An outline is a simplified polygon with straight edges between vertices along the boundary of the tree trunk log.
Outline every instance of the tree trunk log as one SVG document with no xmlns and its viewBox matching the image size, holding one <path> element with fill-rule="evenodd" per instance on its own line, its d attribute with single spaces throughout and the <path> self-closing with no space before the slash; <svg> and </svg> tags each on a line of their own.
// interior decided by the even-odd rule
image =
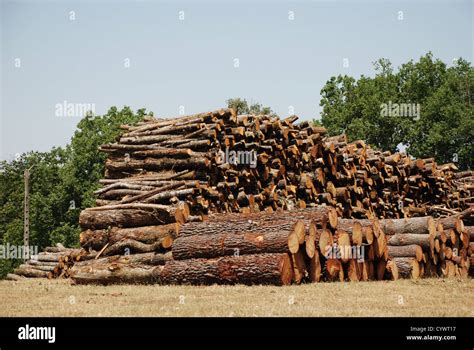
<svg viewBox="0 0 474 350">
<path fill-rule="evenodd" d="M 150 284 L 159 282 L 159 272 L 163 266 L 154 267 L 153 266 L 113 263 L 111 264 L 95 264 L 84 266 L 74 266 L 71 270 L 71 279 L 74 284 L 99 284 L 103 285 L 114 284 L 127 284 L 131 283 L 140 284 Z"/>
<path fill-rule="evenodd" d="M 415 258 L 419 262 L 423 260 L 423 252 L 422 248 L 418 245 L 404 245 L 402 246 L 388 246 L 388 253 L 390 257 L 408 257 Z"/>
<path fill-rule="evenodd" d="M 395 234 L 388 239 L 388 245 L 397 246 L 417 245 L 421 246 L 424 250 L 429 250 L 433 243 L 429 244 L 431 240 L 429 235 L 421 234 Z"/>
<path fill-rule="evenodd" d="M 405 258 L 399 257 L 397 258 L 393 258 L 392 260 L 397 266 L 399 275 L 403 278 L 410 278 L 414 279 L 419 278 L 420 274 L 420 271 L 419 264 L 415 259 L 411 258 Z"/>
<path fill-rule="evenodd" d="M 201 259 L 175 260 L 167 262 L 160 274 L 160 279 L 163 284 L 188 284 L 197 285 L 224 284 L 239 284 L 252 285 L 256 284 L 283 285 L 288 285 L 292 282 L 293 274 L 290 258 L 288 254 L 269 254 L 247 255 L 233 256 L 210 259 Z"/>
<path fill-rule="evenodd" d="M 174 259 L 181 260 L 195 258 L 213 258 L 223 256 L 268 253 L 282 253 L 289 252 L 288 240 L 291 231 L 287 229 L 283 229 L 279 227 L 273 227 L 264 232 L 255 233 L 251 232 L 243 231 L 239 233 L 218 233 L 206 235 L 180 235 L 174 242 L 172 248 Z"/>
<path fill-rule="evenodd" d="M 171 223 L 173 224 L 150 226 L 146 226 L 131 228 L 126 228 L 112 227 L 109 231 L 108 229 L 96 230 L 87 230 L 80 233 L 80 243 L 83 248 L 91 248 L 95 250 L 100 250 L 107 243 L 113 244 L 124 239 L 130 239 L 149 244 L 153 243 L 162 238 L 167 237 L 176 238 L 179 228 L 179 224 L 175 223 Z"/>
<path fill-rule="evenodd" d="M 93 208 L 84 210 L 80 213 L 79 222 L 80 226 L 84 229 L 95 229 L 106 228 L 110 226 L 132 227 L 156 225 L 183 221 L 184 220 L 179 218 L 182 213 L 179 209 L 173 206 L 164 206 L 148 204 L 149 208 L 142 204 L 137 209 L 131 208 L 125 208 L 105 209 L 106 207 Z"/>
</svg>

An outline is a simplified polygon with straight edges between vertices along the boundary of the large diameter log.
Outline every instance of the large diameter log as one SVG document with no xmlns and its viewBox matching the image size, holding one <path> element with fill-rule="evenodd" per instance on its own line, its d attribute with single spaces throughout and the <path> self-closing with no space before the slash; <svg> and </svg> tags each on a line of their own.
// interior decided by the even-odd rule
<svg viewBox="0 0 474 350">
<path fill-rule="evenodd" d="M 185 224 L 179 229 L 179 237 L 192 236 L 205 236 L 218 237 L 219 234 L 235 234 L 239 235 L 250 234 L 265 234 L 269 232 L 286 232 L 287 243 L 290 247 L 290 251 L 295 253 L 298 249 L 299 245 L 303 243 L 305 238 L 305 225 L 299 216 L 287 217 L 277 212 L 273 213 L 259 212 L 260 213 L 237 214 L 221 214 L 211 216 L 208 221 L 198 222 L 189 222 Z M 290 234 L 296 235 L 290 239 Z"/>
<path fill-rule="evenodd" d="M 399 276 L 399 273 L 397 265 L 394 261 L 390 260 L 386 262 L 386 269 L 385 274 L 386 272 L 386 278 L 390 280 L 398 280 Z"/>
<path fill-rule="evenodd" d="M 311 221 L 308 227 L 308 231 L 306 236 L 305 239 L 305 251 L 308 258 L 312 259 L 315 254 L 316 250 L 316 245 L 317 227 L 315 222 Z M 289 241 L 289 245 L 290 247 L 290 243 Z"/>
<path fill-rule="evenodd" d="M 313 282 L 319 282 L 321 278 L 322 274 L 322 268 L 319 254 L 318 250 L 315 250 L 313 256 L 310 261 L 309 273 L 309 277 L 312 283 Z"/>
<path fill-rule="evenodd" d="M 464 228 L 464 225 L 462 220 L 460 216 L 458 215 L 452 215 L 447 217 L 439 219 L 438 218 L 438 222 L 442 224 L 444 229 L 447 230 L 452 229 L 459 233 L 463 232 Z"/>
<path fill-rule="evenodd" d="M 417 245 L 421 246 L 424 250 L 429 250 L 434 243 L 430 243 L 432 239 L 430 235 L 422 234 L 395 234 L 388 239 L 388 245 L 399 246 L 413 245 Z"/>
<path fill-rule="evenodd" d="M 306 275 L 306 265 L 303 251 L 299 250 L 296 254 L 291 254 L 291 260 L 293 271 L 293 280 L 296 284 L 300 284 L 302 282 Z"/>
<path fill-rule="evenodd" d="M 180 231 L 180 235 L 191 234 L 207 234 L 217 232 L 234 232 L 239 229 L 246 231 L 250 230 L 255 231 L 259 227 L 264 231 L 266 226 L 285 225 L 290 225 L 299 220 L 304 221 L 308 226 L 312 219 L 317 224 L 321 224 L 328 221 L 334 229 L 337 225 L 337 214 L 334 208 L 322 206 L 319 207 L 290 211 L 263 212 L 249 213 L 238 213 L 216 214 L 210 215 L 207 221 L 198 226 L 194 226 L 189 224 L 182 227 Z M 300 243 L 304 242 L 304 234 L 300 237 Z"/>
<path fill-rule="evenodd" d="M 289 285 L 293 277 L 293 272 L 289 255 L 285 253 L 277 253 L 275 254 L 265 254 L 233 256 L 210 259 L 201 259 L 175 260 L 167 262 L 161 271 L 160 275 L 160 279 L 163 284 L 186 284 L 199 285 L 222 284 L 239 284 L 252 285 L 256 284 L 279 285 Z"/>
<path fill-rule="evenodd" d="M 106 228 L 110 226 L 135 227 L 165 224 L 183 221 L 178 218 L 183 214 L 177 207 L 173 206 L 154 205 L 150 204 L 146 205 L 143 204 L 137 208 L 118 208 L 97 210 L 105 207 L 92 208 L 83 210 L 80 214 L 79 221 L 80 226 L 85 229 L 90 228 Z"/>
<path fill-rule="evenodd" d="M 385 219 L 380 221 L 382 229 L 384 230 L 385 234 L 390 235 L 398 233 L 425 234 L 430 234 L 434 237 L 436 234 L 436 224 L 434 220 L 430 215 L 425 217 L 418 217 L 403 219 Z"/>
<path fill-rule="evenodd" d="M 179 229 L 179 223 L 171 223 L 173 224 L 125 228 L 113 227 L 109 229 L 93 230 L 89 229 L 80 233 L 80 243 L 83 248 L 91 248 L 97 250 L 99 250 L 107 243 L 113 244 L 124 239 L 132 239 L 144 243 L 151 244 L 165 237 L 169 236 L 173 238 L 177 237 L 177 233 Z"/>
<path fill-rule="evenodd" d="M 361 245 L 364 241 L 363 232 L 363 228 L 361 224 L 358 220 L 344 220 L 338 219 L 337 230 L 346 231 L 351 237 L 353 244 L 357 245 Z M 370 235 L 368 238 L 372 244 L 373 239 L 373 235 L 371 238 L 369 230 L 366 230 L 366 234 Z"/>
<path fill-rule="evenodd" d="M 472 242 L 474 242 L 474 226 L 465 226 L 463 232 L 467 234 L 469 236 L 469 240 Z"/>
<path fill-rule="evenodd" d="M 288 239 L 291 231 L 276 227 L 264 232 L 256 233 L 243 231 L 239 233 L 219 233 L 208 235 L 181 235 L 173 242 L 172 249 L 174 259 L 181 260 L 195 258 L 212 258 L 222 256 L 251 254 L 268 253 L 282 253 L 289 252 Z"/>
<path fill-rule="evenodd" d="M 414 258 L 410 258 L 396 257 L 398 258 L 393 258 L 392 260 L 397 266 L 399 276 L 403 278 L 410 278 L 414 279 L 419 278 L 420 274 L 420 270 L 419 263 Z"/>
<path fill-rule="evenodd" d="M 423 260 L 423 252 L 422 248 L 418 245 L 405 245 L 403 246 L 388 246 L 388 253 L 389 257 L 410 257 L 415 258 L 419 262 Z"/>
</svg>

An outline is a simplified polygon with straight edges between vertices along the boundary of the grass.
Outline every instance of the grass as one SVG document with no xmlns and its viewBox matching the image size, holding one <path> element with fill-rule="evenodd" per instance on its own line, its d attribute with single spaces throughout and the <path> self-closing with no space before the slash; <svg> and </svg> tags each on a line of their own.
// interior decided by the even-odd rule
<svg viewBox="0 0 474 350">
<path fill-rule="evenodd" d="M 416 281 L 409 280 L 350 283 L 324 283 L 282 287 L 264 286 L 167 286 L 151 285 L 73 286 L 66 280 L 29 279 L 22 281 L 0 281 L 0 316 L 195 316 L 437 316 L 474 316 L 474 280 L 443 279 L 424 279 Z"/>
</svg>

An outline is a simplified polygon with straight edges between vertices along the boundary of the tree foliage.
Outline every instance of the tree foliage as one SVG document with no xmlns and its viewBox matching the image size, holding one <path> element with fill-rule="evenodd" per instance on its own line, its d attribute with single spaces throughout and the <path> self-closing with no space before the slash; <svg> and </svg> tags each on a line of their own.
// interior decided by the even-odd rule
<svg viewBox="0 0 474 350">
<path fill-rule="evenodd" d="M 245 114 L 268 115 L 275 115 L 275 114 L 270 107 L 265 107 L 259 103 L 254 103 L 249 105 L 245 99 L 237 98 L 231 98 L 226 101 L 228 108 L 234 108 L 237 114 Z"/>
<path fill-rule="evenodd" d="M 114 141 L 119 134 L 121 124 L 134 123 L 143 119 L 146 111 L 142 109 L 134 113 L 128 106 L 120 110 L 113 106 L 104 116 L 86 116 L 79 123 L 69 145 L 64 148 L 54 148 L 49 152 L 28 152 L 12 162 L 0 161 L 0 244 L 23 245 L 23 208 L 24 186 L 23 173 L 25 169 L 32 167 L 30 179 L 30 245 L 41 248 L 60 242 L 66 246 L 77 246 L 79 235 L 78 217 L 81 210 L 94 204 L 93 192 L 98 186 L 98 180 L 103 176 L 104 170 L 105 155 L 96 150 L 101 144 Z M 4 275 L 20 262 L 17 260 L 1 259 L 0 264 L 0 277 Z"/>
<path fill-rule="evenodd" d="M 361 76 L 358 80 L 345 74 L 330 78 L 321 90 L 322 122 L 332 136 L 346 131 L 350 140 L 362 139 L 379 149 L 395 151 L 400 144 L 406 146 L 409 154 L 418 158 L 434 157 L 441 163 L 456 161 L 462 169 L 472 168 L 474 153 L 474 120 L 473 116 L 474 84 L 474 70 L 470 63 L 462 59 L 458 59 L 449 67 L 438 59 L 434 59 L 431 52 L 421 57 L 416 63 L 412 60 L 400 66 L 395 73 L 388 59 L 380 59 L 374 63 L 375 77 Z M 419 106 L 419 114 L 415 108 L 406 113 L 406 107 Z"/>
</svg>

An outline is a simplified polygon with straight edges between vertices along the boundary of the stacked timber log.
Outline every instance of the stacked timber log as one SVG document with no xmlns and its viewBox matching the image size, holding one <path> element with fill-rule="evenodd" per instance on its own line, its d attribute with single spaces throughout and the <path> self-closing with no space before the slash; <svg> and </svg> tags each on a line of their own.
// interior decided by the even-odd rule
<svg viewBox="0 0 474 350">
<path fill-rule="evenodd" d="M 36 255 L 32 255 L 27 261 L 18 267 L 11 273 L 7 274 L 6 279 L 11 280 L 19 280 L 26 277 L 33 278 L 65 278 L 69 277 L 69 268 L 82 259 L 89 259 L 93 258 L 93 255 L 83 249 L 65 248 L 62 244 L 58 244 L 55 246 L 47 247 L 41 252 Z"/>
<path fill-rule="evenodd" d="M 429 215 L 439 217 L 460 213 L 472 204 L 472 172 L 458 172 L 454 164 L 437 165 L 434 159 L 412 159 L 403 153 L 382 152 L 373 149 L 360 140 L 349 143 L 345 135 L 327 137 L 325 129 L 308 122 L 296 123 L 298 117 L 293 116 L 283 119 L 269 115 L 237 115 L 229 109 L 169 119 L 146 118 L 136 125 L 123 125 L 124 132 L 115 143 L 103 145 L 100 150 L 107 153 L 105 178 L 99 181 L 103 187 L 96 191 L 96 207 L 81 211 L 81 246 L 94 256 L 94 260 L 76 263 L 73 269 L 75 281 L 83 283 L 148 282 L 197 282 L 201 279 L 171 277 L 171 272 L 184 267 L 188 259 L 198 259 L 190 273 L 209 275 L 209 280 L 225 283 L 260 283 L 246 276 L 244 265 L 252 271 L 261 263 L 269 272 L 267 283 L 287 284 L 289 278 L 287 254 L 292 268 L 291 280 L 305 280 L 294 271 L 295 261 L 309 261 L 312 250 L 306 255 L 282 249 L 269 252 L 263 251 L 234 255 L 198 256 L 180 247 L 180 236 L 187 237 L 185 225 L 200 225 L 215 213 L 241 213 L 243 218 L 249 215 L 269 215 L 274 221 L 279 216 L 287 220 L 295 209 L 319 211 L 322 206 L 335 208 L 335 215 L 349 221 L 341 221 L 342 229 L 316 221 L 314 225 L 321 227 L 323 238 L 331 246 L 350 241 L 351 245 L 363 247 L 372 258 L 363 269 L 347 258 L 324 261 L 322 280 L 347 279 L 394 278 L 397 267 L 405 271 L 414 251 L 419 254 L 419 248 L 389 248 L 397 255 L 390 259 L 388 241 L 408 232 L 385 233 L 378 220 L 406 218 Z M 227 266 L 235 266 L 241 277 L 224 281 L 217 273 L 224 273 Z M 326 248 L 324 244 L 317 249 L 320 263 Z M 309 235 L 309 222 L 305 222 L 305 236 Z M 373 242 L 364 241 L 364 234 L 371 236 Z M 209 237 L 217 237 L 220 231 L 216 229 Z M 236 218 L 236 226 L 242 223 Z"/>
<path fill-rule="evenodd" d="M 361 281 L 406 278 L 418 278 L 426 276 L 466 277 L 469 270 L 470 246 L 462 242 L 468 237 L 461 216 L 443 218 L 437 221 L 430 216 L 399 219 L 348 219 L 338 218 L 335 208 L 325 206 L 288 211 L 211 214 L 204 222 L 189 222 L 181 226 L 168 258 L 152 262 L 153 257 L 163 256 L 151 253 L 109 258 L 99 263 L 80 262 L 73 267 L 72 279 L 77 284 L 92 283 L 106 284 L 113 283 L 151 283 L 174 284 L 264 284 L 283 285 L 325 281 Z M 453 231 L 453 239 L 445 240 L 452 254 L 441 258 L 441 252 L 448 251 L 435 248 L 445 229 Z M 455 247 L 459 247 L 459 253 L 453 254 Z"/>
<path fill-rule="evenodd" d="M 361 140 L 349 143 L 345 135 L 327 137 L 325 129 L 306 122 L 296 124 L 297 116 L 291 116 L 282 120 L 277 117 L 266 115 L 237 115 L 230 109 L 171 119 L 148 118 L 137 126 L 124 125 L 125 132 L 116 143 L 103 145 L 100 150 L 109 154 L 106 164 L 106 178 L 99 181 L 104 187 L 96 191 L 98 208 L 87 210 L 81 215 L 81 226 L 103 228 L 110 224 L 136 226 L 159 224 L 172 221 L 176 211 L 175 204 L 180 201 L 186 202 L 194 220 L 213 212 L 240 212 L 301 208 L 325 203 L 336 207 L 340 216 L 363 218 L 389 218 L 433 214 L 451 215 L 463 210 L 473 203 L 472 172 L 457 172 L 454 164 L 437 165 L 434 159 L 412 159 L 403 153 L 380 152 L 372 149 Z M 149 212 L 154 208 L 160 215 L 154 219 Z M 128 220 L 131 214 L 136 222 Z"/>
</svg>

